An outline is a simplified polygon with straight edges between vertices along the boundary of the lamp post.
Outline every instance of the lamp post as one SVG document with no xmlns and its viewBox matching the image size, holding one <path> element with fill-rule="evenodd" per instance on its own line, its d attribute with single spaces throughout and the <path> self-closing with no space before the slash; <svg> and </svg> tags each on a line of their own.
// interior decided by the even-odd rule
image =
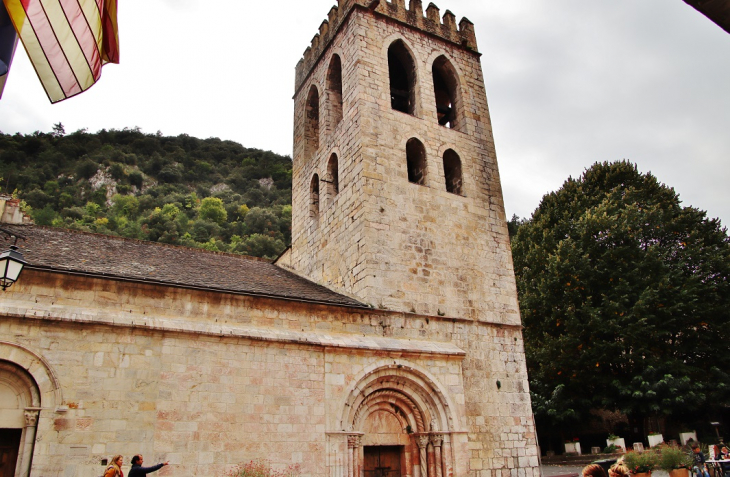
<svg viewBox="0 0 730 477">
<path fill-rule="evenodd" d="M 26 263 L 23 259 L 23 255 L 19 252 L 16 244 L 18 238 L 26 239 L 25 238 L 6 229 L 0 228 L 0 232 L 8 235 L 8 238 L 15 237 L 15 243 L 9 247 L 10 249 L 0 253 L 0 287 L 3 291 L 16 282 L 23 268 Z"/>
</svg>

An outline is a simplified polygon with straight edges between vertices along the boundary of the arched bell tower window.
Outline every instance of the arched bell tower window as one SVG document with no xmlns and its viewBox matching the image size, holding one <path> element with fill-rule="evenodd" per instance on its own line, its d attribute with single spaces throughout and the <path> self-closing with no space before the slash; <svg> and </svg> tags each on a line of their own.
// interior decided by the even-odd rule
<svg viewBox="0 0 730 477">
<path fill-rule="evenodd" d="M 307 158 L 312 157 L 316 152 L 319 146 L 319 94 L 316 86 L 312 85 L 309 92 L 306 103 L 305 128 L 305 154 Z"/>
<path fill-rule="evenodd" d="M 447 192 L 454 193 L 454 194 L 463 195 L 463 181 L 461 160 L 457 153 L 451 149 L 448 149 L 443 156 L 443 163 L 446 188 Z"/>
<path fill-rule="evenodd" d="M 311 181 L 310 188 L 310 216 L 316 223 L 319 218 L 319 199 L 320 201 L 319 192 L 320 187 L 319 182 L 319 178 L 317 174 L 314 174 Z"/>
<path fill-rule="evenodd" d="M 390 46 L 388 50 L 388 57 L 390 88 L 391 108 L 415 116 L 416 106 L 416 67 L 412 56 L 402 40 L 396 40 Z"/>
<path fill-rule="evenodd" d="M 461 98 L 459 92 L 458 76 L 450 61 L 443 55 L 437 58 L 433 64 L 432 70 L 438 123 L 443 126 L 458 130 L 462 130 L 464 121 L 463 116 L 463 110 Z"/>
<path fill-rule="evenodd" d="M 417 138 L 410 138 L 406 145 L 406 149 L 408 176 L 409 182 L 421 185 L 426 185 L 427 171 L 426 151 L 424 146 Z"/>
<path fill-rule="evenodd" d="M 334 196 L 338 194 L 339 190 L 339 180 L 338 163 L 338 159 L 337 155 L 333 153 L 330 157 L 327 167 L 327 173 L 328 187 L 331 193 L 330 195 Z"/>
<path fill-rule="evenodd" d="M 330 62 L 327 77 L 327 91 L 331 129 L 334 130 L 341 120 L 343 115 L 342 90 L 342 70 L 340 57 L 334 53 Z"/>
</svg>

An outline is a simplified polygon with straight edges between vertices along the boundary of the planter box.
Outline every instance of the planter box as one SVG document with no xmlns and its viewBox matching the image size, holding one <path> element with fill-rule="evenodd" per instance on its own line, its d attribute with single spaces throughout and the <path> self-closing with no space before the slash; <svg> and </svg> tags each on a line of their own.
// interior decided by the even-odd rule
<svg viewBox="0 0 730 477">
<path fill-rule="evenodd" d="M 618 439 L 611 440 L 607 439 L 606 442 L 607 442 L 607 446 L 613 445 L 617 447 L 621 448 L 621 452 L 625 453 L 626 452 L 626 448 L 625 439 L 623 438 L 616 438 Z"/>
<path fill-rule="evenodd" d="M 688 469 L 674 469 L 670 471 L 669 472 L 669 477 L 689 477 L 689 473 Z"/>
<path fill-rule="evenodd" d="M 565 453 L 569 453 L 579 455 L 581 455 L 581 451 L 580 444 L 579 442 L 571 442 L 569 443 L 565 443 Z"/>
<path fill-rule="evenodd" d="M 687 441 L 690 439 L 694 440 L 696 442 L 697 440 L 696 431 L 691 431 L 693 432 L 687 432 L 681 433 L 679 434 L 680 438 L 680 441 L 681 445 L 686 445 Z"/>
<path fill-rule="evenodd" d="M 659 445 L 664 442 L 662 434 L 654 434 L 656 435 L 651 435 L 647 436 L 648 441 L 649 445 L 650 448 Z"/>
</svg>

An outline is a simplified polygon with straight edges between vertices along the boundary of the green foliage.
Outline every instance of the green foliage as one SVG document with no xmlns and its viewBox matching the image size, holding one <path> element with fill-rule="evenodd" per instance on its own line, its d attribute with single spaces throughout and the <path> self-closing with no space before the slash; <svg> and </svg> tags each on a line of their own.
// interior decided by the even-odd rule
<svg viewBox="0 0 730 477">
<path fill-rule="evenodd" d="M 704 212 L 690 207 L 681 207 L 677 194 L 650 174 L 640 174 L 634 165 L 624 162 L 595 164 L 578 179 L 568 179 L 560 190 L 545 196 L 532 217 L 520 226 L 512 244 L 521 311 L 525 327 L 525 349 L 538 426 L 588 418 L 590 408 L 619 410 L 638 418 L 669 414 L 681 421 L 730 404 L 728 386 L 716 386 L 730 363 L 726 345 L 730 334 L 730 238 L 717 219 L 707 219 Z M 551 399 L 558 389 L 562 399 Z"/>
<path fill-rule="evenodd" d="M 198 213 L 199 217 L 204 220 L 212 221 L 220 225 L 224 224 L 227 220 L 227 213 L 224 207 L 223 201 L 219 198 L 207 197 L 202 200 Z"/>
<path fill-rule="evenodd" d="M 610 454 L 614 453 L 619 452 L 621 448 L 613 444 L 612 444 L 605 447 L 602 452 L 606 454 Z"/>
<path fill-rule="evenodd" d="M 0 135 L 0 174 L 3 190 L 19 190 L 18 195 L 27 205 L 36 223 L 40 224 L 203 248 L 219 251 L 277 257 L 291 241 L 291 159 L 268 151 L 246 148 L 234 142 L 211 138 L 203 140 L 184 135 L 169 137 L 142 133 L 138 128 L 126 128 L 122 130 L 102 130 L 92 135 L 83 129 L 67 135 L 59 122 L 51 133 Z M 101 171 L 113 181 L 94 189 L 88 180 Z M 223 192 L 211 193 L 212 185 Z"/>
<path fill-rule="evenodd" d="M 668 472 L 677 469 L 691 469 L 694 463 L 694 457 L 690 453 L 683 449 L 678 447 L 662 446 L 660 449 L 660 455 L 658 464 L 659 468 Z"/>
<path fill-rule="evenodd" d="M 628 467 L 632 474 L 651 472 L 658 467 L 660 456 L 654 449 L 648 449 L 642 452 L 637 452 L 631 451 L 625 454 L 624 459 L 624 464 Z"/>
</svg>

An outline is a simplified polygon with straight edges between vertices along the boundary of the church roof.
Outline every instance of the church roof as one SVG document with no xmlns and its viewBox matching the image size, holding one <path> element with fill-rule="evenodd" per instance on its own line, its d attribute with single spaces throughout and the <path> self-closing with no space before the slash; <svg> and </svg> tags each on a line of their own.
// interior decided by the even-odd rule
<svg viewBox="0 0 730 477">
<path fill-rule="evenodd" d="M 332 291 L 282 268 L 264 259 L 117 237 L 34 225 L 14 225 L 2 224 L 3 228 L 20 234 L 27 239 L 17 241 L 29 269 L 46 270 L 207 290 L 338 305 L 364 307 L 363 303 Z M 4 243 L 3 250 L 13 242 L 0 236 L 0 243 Z"/>
</svg>

